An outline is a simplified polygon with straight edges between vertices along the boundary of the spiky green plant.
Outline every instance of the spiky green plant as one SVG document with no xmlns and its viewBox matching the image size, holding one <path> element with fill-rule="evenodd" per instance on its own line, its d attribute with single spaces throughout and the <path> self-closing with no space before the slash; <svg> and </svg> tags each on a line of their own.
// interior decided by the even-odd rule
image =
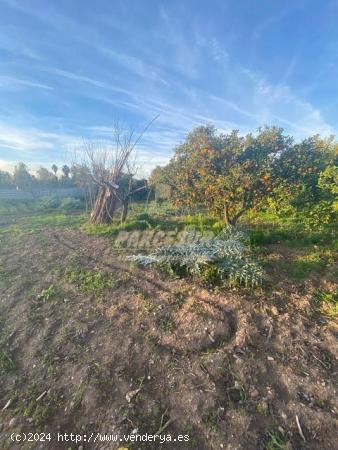
<svg viewBox="0 0 338 450">
<path fill-rule="evenodd" d="M 262 280 L 263 274 L 261 267 L 254 261 L 250 257 L 248 248 L 246 244 L 247 240 L 245 233 L 237 228 L 229 227 L 215 237 L 203 238 L 200 236 L 194 242 L 180 245 L 173 245 L 160 248 L 148 255 L 134 255 L 128 258 L 130 260 L 144 266 L 153 267 L 166 267 L 170 269 L 179 268 L 183 269 L 193 276 L 200 276 L 207 267 L 214 267 L 222 280 L 226 280 L 233 284 L 243 284 L 246 286 L 256 286 L 260 284 Z"/>
</svg>

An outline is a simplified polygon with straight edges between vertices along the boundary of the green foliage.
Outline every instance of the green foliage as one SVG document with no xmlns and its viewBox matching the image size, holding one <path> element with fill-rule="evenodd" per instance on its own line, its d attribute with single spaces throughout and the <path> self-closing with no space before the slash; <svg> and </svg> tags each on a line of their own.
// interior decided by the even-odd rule
<svg viewBox="0 0 338 450">
<path fill-rule="evenodd" d="M 226 280 L 232 284 L 243 284 L 246 286 L 253 286 L 258 285 L 262 282 L 263 273 L 259 265 L 250 259 L 248 248 L 245 244 L 246 237 L 242 231 L 232 228 L 227 228 L 216 237 L 200 238 L 195 242 L 181 245 L 174 245 L 157 249 L 155 252 L 149 255 L 136 255 L 129 257 L 129 259 L 145 266 L 154 266 L 166 268 L 173 272 L 183 275 L 186 273 L 196 277 L 204 277 L 208 280 L 218 278 L 224 281 Z"/>
<path fill-rule="evenodd" d="M 167 333 L 171 332 L 175 329 L 175 325 L 170 315 L 168 314 L 163 317 L 164 318 L 159 319 L 158 324 L 159 328 L 164 332 L 168 332 Z"/>
<path fill-rule="evenodd" d="M 203 235 L 208 232 L 214 232 L 214 234 L 221 231 L 224 227 L 223 222 L 220 230 L 218 230 L 218 227 L 214 226 L 216 223 L 220 223 L 214 218 L 212 218 L 207 215 L 200 213 L 196 215 L 188 215 L 183 218 L 185 225 L 185 229 L 190 230 L 188 229 L 193 229 L 199 231 Z"/>
<path fill-rule="evenodd" d="M 83 210 L 84 208 L 84 201 L 81 199 L 70 197 L 65 198 L 53 196 L 47 196 L 37 199 L 14 200 L 4 199 L 0 199 L 0 214 L 9 215 L 25 216 L 30 215 L 37 214 L 42 212 L 47 213 L 55 211 L 64 212 Z"/>
<path fill-rule="evenodd" d="M 320 174 L 318 182 L 318 186 L 334 195 L 338 195 L 338 167 L 337 165 L 333 165 L 325 168 Z"/>
<path fill-rule="evenodd" d="M 147 230 L 152 229 L 151 223 L 146 220 L 129 220 L 121 224 L 111 225 L 102 225 L 88 224 L 84 224 L 83 229 L 90 234 L 99 234 L 109 236 L 114 236 L 120 231 L 126 231 Z"/>
<path fill-rule="evenodd" d="M 54 297 L 56 293 L 55 288 L 53 284 L 51 284 L 48 288 L 43 290 L 38 296 L 38 299 L 43 301 L 46 302 L 50 301 Z"/>
<path fill-rule="evenodd" d="M 59 207 L 61 202 L 61 199 L 58 197 L 51 196 L 47 196 L 45 197 L 41 197 L 38 201 L 38 209 L 40 210 L 44 210 L 55 209 Z"/>
<path fill-rule="evenodd" d="M 336 158 L 336 151 L 337 145 L 335 141 L 332 137 L 325 139 L 320 138 L 320 136 L 316 135 L 303 140 L 298 144 L 293 145 L 281 154 L 280 159 L 280 163 L 278 166 L 279 174 L 286 182 L 286 193 L 293 196 L 299 205 L 303 205 L 309 202 L 317 201 L 320 197 L 319 179 L 322 172 L 333 164 Z"/>
<path fill-rule="evenodd" d="M 78 198 L 70 197 L 66 197 L 62 199 L 59 206 L 60 211 L 61 210 L 66 211 L 80 210 L 84 208 L 84 205 L 82 200 Z"/>
<path fill-rule="evenodd" d="M 50 196 L 52 197 L 42 197 L 38 202 L 38 209 L 43 210 L 57 209 L 61 211 L 70 211 L 82 209 L 84 208 L 84 204 L 82 199 L 71 197 L 63 197 L 65 198 L 56 197 Z"/>
<path fill-rule="evenodd" d="M 42 398 L 39 402 L 35 400 L 41 395 L 42 391 L 41 385 L 33 381 L 28 387 L 25 393 L 25 401 L 20 400 L 18 405 L 16 409 L 17 414 L 23 415 L 24 417 L 32 419 L 32 423 L 36 426 L 40 426 L 54 413 L 57 408 L 59 404 L 59 400 L 55 394 L 49 393 Z"/>
<path fill-rule="evenodd" d="M 7 187 L 11 185 L 12 183 L 12 177 L 10 173 L 6 171 L 0 170 L 0 187 Z"/>
<path fill-rule="evenodd" d="M 288 440 L 285 436 L 281 435 L 281 433 L 273 431 L 272 433 L 270 430 L 267 434 L 268 439 L 266 445 L 266 449 L 269 450 L 287 450 L 288 448 Z"/>
<path fill-rule="evenodd" d="M 287 271 L 289 277 L 297 280 L 301 280 L 307 278 L 311 272 L 322 273 L 326 269 L 327 262 L 317 254 L 311 254 L 304 257 L 300 257 L 294 261 L 289 261 L 284 263 L 281 263 L 281 267 Z"/>
<path fill-rule="evenodd" d="M 252 245 L 257 246 L 262 245 L 277 244 L 281 242 L 299 247 L 318 245 L 337 245 L 337 227 L 335 222 L 321 225 L 323 226 L 311 226 L 305 213 L 290 217 L 280 217 L 269 212 L 260 212 L 247 218 L 250 224 L 248 228 L 250 241 Z"/>
<path fill-rule="evenodd" d="M 237 131 L 226 134 L 217 134 L 215 128 L 211 126 L 197 128 L 190 133 L 185 142 L 176 148 L 175 155 L 167 167 L 161 171 L 157 170 L 155 178 L 159 175 L 162 181 L 170 185 L 173 191 L 173 198 L 176 205 L 194 207 L 200 204 L 204 205 L 207 210 L 219 217 L 224 217 L 228 223 L 233 224 L 249 209 L 256 206 L 277 186 L 281 179 L 276 168 L 280 159 L 275 157 L 290 147 L 292 139 L 283 134 L 283 130 L 276 127 L 270 127 L 260 128 L 256 136 L 249 134 L 242 138 Z"/>
<path fill-rule="evenodd" d="M 236 223 L 243 214 L 250 210 L 255 212 L 259 209 L 273 212 L 276 216 L 302 219 L 310 226 L 322 226 L 333 222 L 337 223 L 338 209 L 337 193 L 338 177 L 337 152 L 338 145 L 334 137 L 322 138 L 317 135 L 308 138 L 298 143 L 294 143 L 292 138 L 284 134 L 282 129 L 275 127 L 259 128 L 256 135 L 250 134 L 243 137 L 236 131 L 226 134 L 218 134 L 213 126 L 197 127 L 188 136 L 185 142 L 177 147 L 173 158 L 167 166 L 155 168 L 150 178 L 154 186 L 164 184 L 170 187 L 171 199 L 177 208 L 188 208 L 195 213 L 202 204 L 207 211 L 231 224 Z"/>
<path fill-rule="evenodd" d="M 319 308 L 320 312 L 329 317 L 334 319 L 338 317 L 338 288 L 331 292 L 318 289 L 313 293 L 313 302 L 316 307 Z"/>
<path fill-rule="evenodd" d="M 122 231 L 121 230 L 125 231 L 144 230 L 151 229 L 152 227 L 150 223 L 146 220 L 133 220 L 122 224 L 118 227 L 118 231 Z"/>
<path fill-rule="evenodd" d="M 13 360 L 6 351 L 2 350 L 0 352 L 0 372 L 6 372 L 11 371 L 15 369 L 15 364 Z"/>
<path fill-rule="evenodd" d="M 88 270 L 81 268 L 77 269 L 68 269 L 65 274 L 67 282 L 75 284 L 81 293 L 88 294 L 94 294 L 98 299 L 102 299 L 104 294 L 105 290 L 114 286 L 114 283 L 111 277 L 107 274 L 97 269 L 92 270 Z"/>
<path fill-rule="evenodd" d="M 326 200 L 322 200 L 313 205 L 306 211 L 304 211 L 306 216 L 305 219 L 311 226 L 316 227 L 331 224 L 329 223 L 334 223 L 338 224 L 338 207 L 338 203 L 335 204 L 334 202 Z"/>
<path fill-rule="evenodd" d="M 37 181 L 38 179 L 41 183 L 42 184 L 56 184 L 57 182 L 57 178 L 55 174 L 51 172 L 47 169 L 43 167 L 40 167 L 37 172 Z"/>
<path fill-rule="evenodd" d="M 141 291 L 140 291 L 136 293 L 136 295 L 141 301 L 142 302 L 145 309 L 148 313 L 153 313 L 156 309 L 156 307 L 154 303 L 150 297 L 149 296 L 149 295 Z"/>
<path fill-rule="evenodd" d="M 34 177 L 30 174 L 27 167 L 23 162 L 20 162 L 15 166 L 13 176 L 13 184 L 16 186 L 21 189 L 30 189 L 33 185 L 35 181 Z"/>
<path fill-rule="evenodd" d="M 121 224 L 117 223 L 110 225 L 101 225 L 89 224 L 87 223 L 82 227 L 87 233 L 97 235 L 113 236 L 117 235 L 121 231 L 135 231 L 150 230 L 154 229 L 159 230 L 168 230 L 179 226 L 176 222 L 172 222 L 166 218 L 158 218 L 150 216 L 148 213 L 134 214 L 132 213 L 130 218 L 125 222 Z"/>
<path fill-rule="evenodd" d="M 223 280 L 220 276 L 219 268 L 213 265 L 206 265 L 208 266 L 202 268 L 200 276 L 204 283 L 208 285 L 209 286 L 213 287 L 217 286 L 222 285 Z"/>
</svg>

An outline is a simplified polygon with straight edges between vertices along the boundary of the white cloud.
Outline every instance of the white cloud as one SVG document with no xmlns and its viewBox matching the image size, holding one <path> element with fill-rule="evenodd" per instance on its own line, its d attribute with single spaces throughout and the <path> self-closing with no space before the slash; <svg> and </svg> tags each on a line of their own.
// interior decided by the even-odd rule
<svg viewBox="0 0 338 450">
<path fill-rule="evenodd" d="M 24 158 L 30 157 L 37 152 L 52 150 L 67 150 L 72 148 L 81 142 L 81 138 L 76 136 L 53 133 L 33 128 L 22 128 L 17 126 L 13 126 L 4 122 L 0 122 L 0 147 L 15 150 L 18 156 L 17 160 Z"/>
<path fill-rule="evenodd" d="M 14 168 L 15 164 L 15 162 L 6 160 L 0 159 L 0 170 L 9 171 L 7 172 L 12 172 Z"/>
<path fill-rule="evenodd" d="M 165 86 L 169 86 L 168 81 L 164 78 L 165 74 L 158 68 L 145 62 L 141 59 L 132 55 L 130 55 L 118 52 L 110 48 L 100 48 L 99 50 L 105 55 L 109 56 L 111 58 L 121 66 L 125 67 L 130 72 L 137 75 L 147 81 L 152 80 L 156 82 L 159 82 Z"/>
<path fill-rule="evenodd" d="M 18 78 L 11 76 L 0 76 L 0 87 L 11 88 L 15 88 L 24 86 L 48 90 L 52 90 L 53 88 L 49 85 L 33 81 Z"/>
</svg>

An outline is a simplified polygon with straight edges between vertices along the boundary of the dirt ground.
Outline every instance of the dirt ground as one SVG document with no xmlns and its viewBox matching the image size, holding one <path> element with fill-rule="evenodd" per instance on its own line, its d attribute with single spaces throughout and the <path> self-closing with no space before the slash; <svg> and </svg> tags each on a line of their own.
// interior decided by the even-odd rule
<svg viewBox="0 0 338 450">
<path fill-rule="evenodd" d="M 288 281 L 278 266 L 270 269 L 268 287 L 252 292 L 244 289 L 210 290 L 186 280 L 171 279 L 154 271 L 133 267 L 120 257 L 107 238 L 90 236 L 76 230 L 66 229 L 44 230 L 41 234 L 18 235 L 11 243 L 2 239 L 0 246 L 0 338 L 1 345 L 0 394 L 0 448 L 5 449 L 29 448 L 36 449 L 190 449 L 336 449 L 338 440 L 337 427 L 338 410 L 337 393 L 337 324 L 312 310 L 311 301 L 314 286 L 330 285 L 330 276 L 298 283 Z M 170 435 L 172 440 L 179 435 L 189 436 L 189 441 L 118 443 L 97 442 L 60 443 L 54 438 L 57 432 L 86 434 L 97 433 Z M 52 432 L 52 441 L 15 443 L 10 440 L 11 433 Z M 278 247 L 269 249 L 272 259 L 276 254 L 286 262 L 289 255 Z"/>
</svg>

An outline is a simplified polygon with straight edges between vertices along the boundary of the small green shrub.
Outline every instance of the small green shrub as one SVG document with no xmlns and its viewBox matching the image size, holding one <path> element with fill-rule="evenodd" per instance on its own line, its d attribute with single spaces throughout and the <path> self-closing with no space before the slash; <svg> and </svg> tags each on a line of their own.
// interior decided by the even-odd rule
<svg viewBox="0 0 338 450">
<path fill-rule="evenodd" d="M 203 236 L 209 232 L 213 234 L 218 231 L 219 232 L 225 227 L 223 223 L 220 227 L 220 222 L 213 218 L 209 216 L 202 214 L 195 215 L 188 215 L 183 218 L 186 230 L 198 230 Z M 219 224 L 216 227 L 215 224 Z"/>
<path fill-rule="evenodd" d="M 38 206 L 40 210 L 44 210 L 55 209 L 59 207 L 61 202 L 61 200 L 60 198 L 51 196 L 52 197 L 41 197 L 38 201 Z"/>
<path fill-rule="evenodd" d="M 136 220 L 146 221 L 151 222 L 153 220 L 151 216 L 147 213 L 141 213 L 136 216 Z"/>
<path fill-rule="evenodd" d="M 337 223 L 338 217 L 338 213 L 335 207 L 335 203 L 332 201 L 323 200 L 311 207 L 308 211 L 306 215 L 306 219 L 308 223 L 309 223 L 311 227 L 319 227 L 327 225 L 331 223 Z"/>
<path fill-rule="evenodd" d="M 32 423 L 37 427 L 40 427 L 56 410 L 59 406 L 59 399 L 55 394 L 49 393 L 46 395 L 38 402 L 35 400 L 41 395 L 42 387 L 37 383 L 34 382 L 29 385 L 25 394 L 25 401 L 19 400 L 18 405 L 16 408 L 16 413 L 25 417 L 32 419 Z"/>
<path fill-rule="evenodd" d="M 132 220 L 134 221 L 127 222 L 117 227 L 117 230 L 120 231 L 127 231 L 144 230 L 151 229 L 152 227 L 150 223 L 146 220 Z"/>
<path fill-rule="evenodd" d="M 70 211 L 75 210 L 79 210 L 83 208 L 83 202 L 81 199 L 72 197 L 66 197 L 61 200 L 59 207 L 60 210 Z"/>
<path fill-rule="evenodd" d="M 312 299 L 315 306 L 319 308 L 320 312 L 329 317 L 334 319 L 338 317 L 338 289 L 336 289 L 332 292 L 322 290 L 318 289 L 314 291 Z"/>
<path fill-rule="evenodd" d="M 44 301 L 44 302 L 49 301 L 55 296 L 55 288 L 53 284 L 51 284 L 48 288 L 43 290 L 38 296 L 38 299 Z"/>
<path fill-rule="evenodd" d="M 268 438 L 267 442 L 266 447 L 267 450 L 287 450 L 288 448 L 288 440 L 285 436 L 278 432 L 270 432 L 270 430 L 267 434 L 267 438 Z"/>
<path fill-rule="evenodd" d="M 167 333 L 171 332 L 175 329 L 175 325 L 170 315 L 168 313 L 167 315 L 160 319 L 159 318 L 158 324 L 159 328 L 164 332 L 168 332 Z"/>
<path fill-rule="evenodd" d="M 79 290 L 81 292 L 85 294 L 93 294 L 100 299 L 102 299 L 105 290 L 114 286 L 113 280 L 105 273 L 98 270 L 88 270 L 80 268 L 81 269 L 70 269 L 66 271 L 65 277 L 67 282 L 75 284 Z"/>
<path fill-rule="evenodd" d="M 213 286 L 221 285 L 222 283 L 222 278 L 217 267 L 212 265 L 208 265 L 201 270 L 201 277 L 202 281 L 208 285 Z"/>
<path fill-rule="evenodd" d="M 135 255 L 128 258 L 130 260 L 145 266 L 152 266 L 165 268 L 175 274 L 179 274 L 184 275 L 188 274 L 194 277 L 204 277 L 208 280 L 214 280 L 219 279 L 223 281 L 227 280 L 230 284 L 243 284 L 246 286 L 253 286 L 258 285 L 262 282 L 263 273 L 260 266 L 249 258 L 249 251 L 246 245 L 247 238 L 241 229 L 234 228 L 226 228 L 218 236 L 205 238 L 199 237 L 195 242 L 186 244 L 163 247 L 158 249 L 150 255 Z"/>
<path fill-rule="evenodd" d="M 327 266 L 327 262 L 326 259 L 317 254 L 310 254 L 305 256 L 299 257 L 294 261 L 290 261 L 281 263 L 285 268 L 288 274 L 291 278 L 300 280 L 308 277 L 312 272 L 322 274 Z"/>
</svg>

